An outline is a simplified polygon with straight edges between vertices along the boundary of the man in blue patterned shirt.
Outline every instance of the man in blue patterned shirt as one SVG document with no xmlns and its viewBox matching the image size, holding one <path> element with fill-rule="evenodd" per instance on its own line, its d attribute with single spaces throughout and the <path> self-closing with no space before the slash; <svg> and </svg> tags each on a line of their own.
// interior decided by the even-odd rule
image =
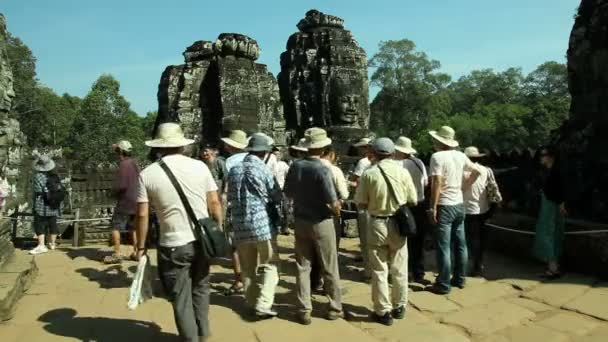
<svg viewBox="0 0 608 342">
<path fill-rule="evenodd" d="M 45 199 L 46 195 L 50 192 L 47 186 L 50 177 L 54 177 L 58 181 L 55 171 L 55 162 L 47 155 L 39 155 L 34 164 L 34 173 L 32 181 L 32 185 L 34 197 L 33 199 L 34 229 L 38 241 L 38 245 L 28 253 L 35 255 L 48 252 L 49 248 L 54 251 L 56 238 L 59 233 L 57 222 L 57 217 L 60 216 L 60 208 L 51 206 Z M 47 234 L 49 235 L 48 248 L 45 244 L 45 238 Z"/>
<path fill-rule="evenodd" d="M 281 191 L 271 172 L 263 160 L 265 154 L 271 151 L 271 147 L 266 137 L 260 134 L 253 134 L 246 149 L 248 153 L 241 163 L 231 168 L 228 175 L 228 201 L 231 205 L 230 217 L 234 235 L 233 239 L 236 246 L 241 264 L 247 302 L 259 319 L 273 318 L 277 314 L 272 309 L 275 290 L 278 283 L 278 252 L 275 241 L 276 229 L 271 221 L 268 211 L 269 204 L 278 203 L 281 199 Z"/>
</svg>

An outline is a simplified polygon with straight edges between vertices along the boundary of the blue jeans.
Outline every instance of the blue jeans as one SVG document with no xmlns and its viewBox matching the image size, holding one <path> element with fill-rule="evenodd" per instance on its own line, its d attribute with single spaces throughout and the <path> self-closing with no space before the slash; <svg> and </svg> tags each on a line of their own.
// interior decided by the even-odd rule
<svg viewBox="0 0 608 342">
<path fill-rule="evenodd" d="M 450 292 L 451 284 L 460 285 L 464 285 L 467 266 L 468 256 L 464 224 L 465 214 L 464 205 L 460 204 L 452 206 L 438 206 L 437 211 L 437 227 L 436 231 L 437 253 L 437 261 L 439 273 L 436 283 L 440 288 Z M 455 264 L 453 276 L 451 278 L 452 272 L 451 258 L 452 252 L 452 245 L 454 249 L 454 262 Z"/>
</svg>

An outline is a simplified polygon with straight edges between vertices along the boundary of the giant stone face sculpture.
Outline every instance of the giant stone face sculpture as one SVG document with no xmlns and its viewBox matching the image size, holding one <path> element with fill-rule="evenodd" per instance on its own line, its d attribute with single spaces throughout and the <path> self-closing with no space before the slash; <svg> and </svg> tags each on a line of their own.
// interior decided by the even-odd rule
<svg viewBox="0 0 608 342">
<path fill-rule="evenodd" d="M 329 15 L 311 9 L 297 25 L 299 31 L 290 36 L 287 43 L 287 50 L 281 56 L 281 71 L 278 77 L 288 130 L 294 131 L 299 136 L 308 128 L 314 126 L 326 128 L 338 144 L 367 134 L 369 119 L 369 103 L 367 61 L 365 52 L 353 37 L 350 31 L 344 29 L 344 21 L 336 16 Z"/>
<path fill-rule="evenodd" d="M 158 92 L 159 112 L 156 124 L 167 122 L 180 122 L 186 134 L 200 142 L 219 143 L 219 138 L 229 130 L 240 129 L 251 133 L 261 131 L 272 137 L 278 145 L 285 145 L 285 123 L 276 80 L 268 71 L 266 65 L 255 63 L 260 53 L 260 48 L 255 40 L 244 35 L 231 33 L 222 33 L 215 42 L 205 41 L 197 41 L 184 51 L 185 64 L 167 67 L 162 75 Z"/>
<path fill-rule="evenodd" d="M 608 133 L 608 71 L 608 0 L 582 0 L 571 34 L 567 56 L 568 60 L 569 88 L 572 98 L 570 117 L 555 134 L 553 142 L 557 144 L 564 162 L 562 166 L 567 180 L 566 190 L 568 199 L 568 204 L 575 215 L 596 221 L 608 222 L 608 202 L 606 198 L 608 191 Z"/>
</svg>

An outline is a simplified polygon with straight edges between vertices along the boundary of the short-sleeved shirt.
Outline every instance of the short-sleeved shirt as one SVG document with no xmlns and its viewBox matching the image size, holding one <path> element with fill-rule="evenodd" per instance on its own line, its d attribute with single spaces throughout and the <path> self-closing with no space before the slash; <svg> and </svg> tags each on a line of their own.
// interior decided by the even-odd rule
<svg viewBox="0 0 608 342">
<path fill-rule="evenodd" d="M 136 213 L 137 201 L 138 182 L 139 168 L 135 160 L 128 158 L 120 161 L 118 172 L 115 182 L 114 189 L 117 199 L 115 210 L 117 214 L 133 215 Z"/>
<path fill-rule="evenodd" d="M 357 177 L 361 177 L 362 175 L 372 164 L 369 158 L 365 157 L 365 158 L 360 159 L 357 163 L 352 173 Z"/>
<path fill-rule="evenodd" d="M 348 186 L 343 172 L 340 168 L 333 164 L 329 160 L 321 159 L 321 162 L 327 167 L 328 167 L 331 173 L 336 192 L 340 200 L 344 200 L 348 199 L 349 195 Z"/>
<path fill-rule="evenodd" d="M 286 179 L 284 191 L 286 195 L 294 200 L 294 217 L 313 222 L 319 222 L 332 217 L 332 213 L 328 205 L 331 205 L 337 201 L 337 197 L 329 169 L 323 165 L 319 158 L 309 157 L 296 161 L 291 165 Z"/>
<path fill-rule="evenodd" d="M 404 204 L 411 204 L 413 205 L 417 203 L 417 193 L 411 177 L 408 172 L 404 172 L 403 168 L 401 163 L 391 159 L 385 159 L 366 170 L 361 177 L 355 195 L 355 202 L 359 204 L 366 204 L 369 215 L 380 216 L 390 216 L 394 215 L 398 208 Z M 385 179 L 381 173 L 380 168 L 384 171 L 394 190 L 396 198 L 391 194 Z"/>
<path fill-rule="evenodd" d="M 478 170 L 476 166 L 465 154 L 460 151 L 454 150 L 447 150 L 434 153 L 431 158 L 430 165 L 430 172 L 431 176 L 441 176 L 443 179 L 438 205 L 451 206 L 463 204 L 463 193 L 462 188 L 464 171 Z"/>
<path fill-rule="evenodd" d="M 270 240 L 272 237 L 272 229 L 267 209 L 267 204 L 272 201 L 276 201 L 281 198 L 280 191 L 272 174 L 261 159 L 254 155 L 249 155 L 244 158 L 242 163 L 232 168 L 227 178 L 228 186 L 228 200 L 231 204 L 230 217 L 235 242 L 239 243 L 246 242 L 257 242 Z"/>
<path fill-rule="evenodd" d="M 419 203 L 425 200 L 425 188 L 428 184 L 428 177 L 425 165 L 421 160 L 412 156 L 408 159 L 403 160 L 403 166 L 409 173 L 413 181 L 416 188 L 418 200 Z"/>
<path fill-rule="evenodd" d="M 206 163 L 219 189 L 223 189 L 223 186 L 228 173 L 227 174 L 226 167 L 226 160 L 220 157 L 215 159 L 212 163 Z"/>
<path fill-rule="evenodd" d="M 289 169 L 289 165 L 284 161 L 278 161 L 274 172 L 274 175 L 281 189 L 284 187 L 286 177 Z"/>
<path fill-rule="evenodd" d="M 489 209 L 489 203 L 487 191 L 488 176 L 489 172 L 487 168 L 480 165 L 481 164 L 476 163 L 479 171 L 479 175 L 475 182 L 467 189 L 464 190 L 463 195 L 466 215 L 485 214 Z M 465 170 L 464 175 L 465 179 L 470 176 L 471 172 Z"/>
<path fill-rule="evenodd" d="M 239 152 L 227 158 L 226 161 L 225 166 L 227 175 L 230 172 L 231 168 L 238 164 L 242 163 L 243 160 L 248 153 L 244 152 Z"/>
<path fill-rule="evenodd" d="M 60 209 L 54 209 L 47 205 L 44 200 L 44 193 L 48 192 L 47 186 L 48 174 L 47 172 L 35 172 L 33 178 L 33 185 L 34 199 L 34 214 L 37 216 L 51 217 L 55 217 L 60 216 Z"/>
<path fill-rule="evenodd" d="M 160 239 L 159 244 L 164 247 L 178 247 L 189 243 L 195 240 L 193 232 L 193 222 L 191 222 L 178 194 L 170 180 L 158 163 L 154 163 L 143 170 L 139 175 L 138 203 L 149 203 L 156 212 L 159 221 L 160 231 Z M 217 191 L 217 186 L 207 166 L 201 161 L 177 154 L 165 156 L 163 160 L 178 180 L 197 218 L 197 219 L 208 218 L 207 197 L 208 192 Z"/>
</svg>

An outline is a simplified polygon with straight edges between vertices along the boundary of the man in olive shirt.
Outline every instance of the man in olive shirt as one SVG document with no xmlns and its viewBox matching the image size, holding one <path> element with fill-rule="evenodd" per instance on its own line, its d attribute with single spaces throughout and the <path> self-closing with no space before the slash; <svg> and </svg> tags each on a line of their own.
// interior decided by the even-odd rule
<svg viewBox="0 0 608 342">
<path fill-rule="evenodd" d="M 354 200 L 360 208 L 368 210 L 370 217 L 368 236 L 369 258 L 372 275 L 372 286 L 373 316 L 377 322 L 387 325 L 393 324 L 393 318 L 402 319 L 405 315 L 405 307 L 408 301 L 408 254 L 406 237 L 401 235 L 393 217 L 402 204 L 417 205 L 417 192 L 409 173 L 403 171 L 402 165 L 391 158 L 395 150 L 395 144 L 388 138 L 379 138 L 374 141 L 372 145 L 375 156 L 378 163 L 366 170 L 361 177 Z M 388 282 L 389 272 L 392 278 L 392 294 L 389 298 L 389 286 Z M 381 172 L 386 173 L 386 178 L 390 181 L 395 194 L 390 193 L 387 181 Z"/>
<path fill-rule="evenodd" d="M 320 263 L 330 307 L 327 318 L 332 321 L 343 317 L 339 281 L 338 256 L 336 246 L 336 236 L 332 216 L 339 216 L 340 206 L 329 169 L 320 161 L 323 150 L 332 143 L 325 130 L 318 128 L 310 128 L 305 132 L 306 144 L 309 156 L 294 162 L 290 168 L 285 182 L 284 193 L 294 201 L 295 231 L 295 248 L 297 268 L 297 289 L 300 322 L 305 325 L 311 324 L 311 315 L 312 309 L 310 276 L 312 260 L 317 257 Z"/>
</svg>

